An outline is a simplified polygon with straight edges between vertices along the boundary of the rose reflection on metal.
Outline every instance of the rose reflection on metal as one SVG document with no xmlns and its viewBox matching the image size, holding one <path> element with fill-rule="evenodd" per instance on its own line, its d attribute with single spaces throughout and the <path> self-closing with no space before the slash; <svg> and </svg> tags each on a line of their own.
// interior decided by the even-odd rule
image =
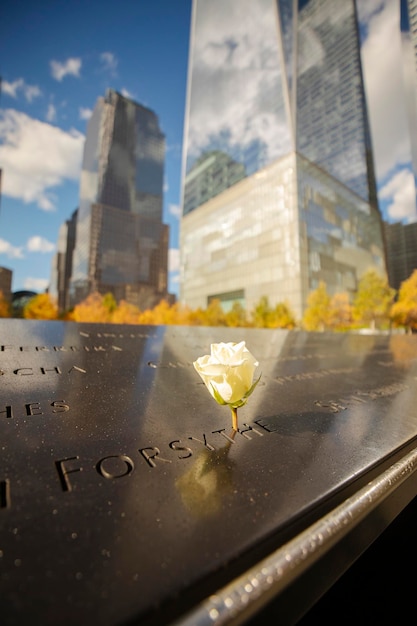
<svg viewBox="0 0 417 626">
<path fill-rule="evenodd" d="M 259 363 L 246 347 L 245 341 L 211 344 L 211 354 L 199 357 L 193 364 L 212 396 L 220 404 L 229 406 L 232 413 L 232 426 L 234 431 L 238 431 L 237 409 L 246 404 L 248 398 L 254 390 L 260 379 L 253 380 L 255 370 Z"/>
<path fill-rule="evenodd" d="M 176 485 L 181 495 L 182 502 L 190 513 L 197 517 L 206 517 L 217 513 L 221 510 L 223 497 L 233 490 L 233 483 L 232 476 L 234 463 L 227 457 L 236 433 L 234 429 L 230 435 L 230 439 L 223 448 L 215 451 L 203 450 L 189 470 L 177 480 Z"/>
</svg>

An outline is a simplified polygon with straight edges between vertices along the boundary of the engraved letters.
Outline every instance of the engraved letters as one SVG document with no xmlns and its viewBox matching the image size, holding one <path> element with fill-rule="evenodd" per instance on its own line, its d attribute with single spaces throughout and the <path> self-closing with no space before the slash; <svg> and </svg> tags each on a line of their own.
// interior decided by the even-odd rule
<svg viewBox="0 0 417 626">
<path fill-rule="evenodd" d="M 27 367 L 18 368 L 10 371 L 2 369 L 0 371 L 0 376 L 11 374 L 21 377 L 40 375 L 46 376 L 50 376 L 54 374 L 59 375 L 66 374 L 70 374 L 74 372 L 78 372 L 82 374 L 87 373 L 86 370 L 74 364 L 71 368 L 64 372 L 57 366 L 49 367 L 41 367 L 37 368 Z"/>
<path fill-rule="evenodd" d="M 99 459 L 94 466 L 97 473 L 100 477 L 110 480 L 122 478 L 131 475 L 136 469 L 134 460 L 137 455 L 144 460 L 149 468 L 155 469 L 161 464 L 173 464 L 173 459 L 166 458 L 165 454 L 158 446 L 149 446 L 142 448 L 138 448 L 134 454 L 128 455 L 124 453 L 105 456 Z M 74 461 L 78 461 L 80 457 L 76 455 L 55 461 L 55 464 L 62 490 L 67 493 L 73 490 L 69 475 L 83 470 L 81 464 L 74 465 Z M 194 452 L 189 446 L 183 444 L 182 439 L 176 439 L 167 444 L 168 449 L 178 453 L 174 460 L 182 461 L 193 456 Z M 245 439 L 252 439 L 247 434 L 248 432 L 255 433 L 259 437 L 264 436 L 259 430 L 245 423 L 243 430 L 236 431 Z M 190 435 L 187 440 L 196 441 L 212 452 L 217 449 L 207 441 L 206 434 L 202 433 L 202 439 Z M 211 431 L 211 435 L 218 435 L 235 444 L 236 440 L 227 435 L 225 429 Z M 273 432 L 265 426 L 254 422 L 261 428 L 267 432 Z"/>
<path fill-rule="evenodd" d="M 70 408 L 68 403 L 64 400 L 54 400 L 45 405 L 45 410 L 39 401 L 26 403 L 22 406 L 10 405 L 12 404 L 0 406 L 0 420 L 3 418 L 10 419 L 16 417 L 23 417 L 41 415 L 49 413 L 55 414 L 67 412 Z"/>
<path fill-rule="evenodd" d="M 0 352 L 66 352 L 92 352 L 123 351 L 122 347 L 115 345 L 107 346 L 107 347 L 100 345 L 86 346 L 24 346 L 2 345 L 0 347 Z"/>
<path fill-rule="evenodd" d="M 156 467 L 156 463 L 154 459 L 164 462 L 168 463 L 172 463 L 172 461 L 161 457 L 159 448 L 155 447 L 144 448 L 139 450 L 139 451 L 148 463 L 150 467 Z"/>
<path fill-rule="evenodd" d="M 134 464 L 131 458 L 126 455 L 113 455 L 102 458 L 96 465 L 96 468 L 98 473 L 105 478 L 120 478 L 129 474 L 134 470 Z M 115 459 L 122 462 L 120 463 L 114 462 Z"/>
<path fill-rule="evenodd" d="M 176 445 L 177 444 L 181 444 L 181 440 L 175 440 L 171 442 L 170 441 L 169 446 L 170 448 L 175 451 L 181 451 L 188 452 L 188 454 L 178 456 L 179 459 L 184 459 L 189 457 L 193 455 L 192 449 L 186 446 Z"/>
<path fill-rule="evenodd" d="M 68 478 L 68 474 L 76 472 L 81 472 L 83 468 L 81 467 L 72 467 L 68 468 L 63 464 L 67 462 L 77 460 L 79 459 L 78 455 L 73 457 L 69 457 L 56 461 L 55 464 L 58 474 L 61 485 L 63 491 L 72 491 L 72 486 Z"/>
</svg>

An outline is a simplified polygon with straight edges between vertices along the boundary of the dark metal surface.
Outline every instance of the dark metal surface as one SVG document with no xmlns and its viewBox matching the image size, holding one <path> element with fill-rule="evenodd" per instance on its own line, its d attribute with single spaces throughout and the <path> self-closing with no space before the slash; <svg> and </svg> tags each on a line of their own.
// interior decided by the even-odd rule
<svg viewBox="0 0 417 626">
<path fill-rule="evenodd" d="M 0 585 L 2 624 L 81 624 L 168 623 L 294 537 L 375 478 L 417 444 L 417 336 L 347 335 L 245 329 L 123 326 L 6 320 L 0 321 Z M 260 362 L 261 381 L 239 416 L 241 431 L 230 441 L 231 422 L 228 408 L 215 404 L 194 369 L 191 361 L 210 351 L 210 342 L 243 340 Z"/>
</svg>

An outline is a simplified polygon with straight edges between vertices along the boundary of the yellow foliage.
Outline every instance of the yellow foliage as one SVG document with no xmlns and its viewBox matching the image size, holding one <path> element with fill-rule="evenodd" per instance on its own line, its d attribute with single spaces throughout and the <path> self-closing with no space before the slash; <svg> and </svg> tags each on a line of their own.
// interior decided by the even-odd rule
<svg viewBox="0 0 417 626">
<path fill-rule="evenodd" d="M 198 309 L 193 309 L 189 311 L 187 319 L 187 323 L 192 326 L 200 326 L 205 325 L 205 311 L 200 307 L 196 308 Z"/>
<path fill-rule="evenodd" d="M 225 316 L 226 324 L 229 327 L 244 327 L 249 325 L 246 318 L 246 312 L 243 306 L 239 302 L 235 302 L 233 305 L 231 310 L 227 312 Z"/>
<path fill-rule="evenodd" d="M 10 304 L 4 296 L 4 295 L 1 289 L 0 292 L 0 318 L 7 318 L 11 317 L 11 308 Z"/>
<path fill-rule="evenodd" d="M 43 293 L 35 296 L 24 306 L 23 313 L 23 317 L 26 319 L 35 319 L 56 320 L 58 317 L 58 308 L 54 299 L 47 293 Z"/>
<path fill-rule="evenodd" d="M 414 270 L 410 277 L 401 283 L 398 296 L 398 301 L 391 307 L 390 316 L 396 325 L 404 326 L 410 329 L 417 329 L 417 270 Z"/>
<path fill-rule="evenodd" d="M 209 326 L 226 326 L 226 317 L 219 299 L 212 299 L 204 313 L 204 323 Z"/>
<path fill-rule="evenodd" d="M 138 324 L 139 322 L 140 311 L 137 307 L 132 304 L 125 301 L 126 300 L 121 300 L 119 304 L 113 312 L 111 318 L 112 323 L 129 324 Z"/>
<path fill-rule="evenodd" d="M 395 295 L 395 290 L 390 288 L 386 277 L 381 276 L 374 270 L 372 269 L 365 272 L 361 278 L 358 285 L 358 289 L 355 295 L 352 309 L 353 319 L 364 324 L 369 324 L 370 328 L 375 328 L 388 322 L 390 309 Z"/>
<path fill-rule="evenodd" d="M 177 310 L 174 304 L 172 307 L 166 300 L 161 300 L 161 302 L 154 308 L 154 312 L 157 320 L 156 324 L 175 324 L 177 316 Z"/>
<path fill-rule="evenodd" d="M 309 331 L 324 331 L 330 324 L 330 305 L 331 299 L 327 292 L 326 284 L 322 281 L 320 281 L 318 288 L 309 294 L 307 302 L 308 306 L 304 312 L 303 323 L 304 328 Z"/>
<path fill-rule="evenodd" d="M 294 315 L 291 310 L 288 304 L 283 302 L 277 304 L 270 314 L 268 324 L 268 328 L 273 328 L 294 329 L 296 326 L 296 321 Z"/>
<path fill-rule="evenodd" d="M 329 326 L 335 330 L 345 330 L 352 326 L 352 307 L 349 301 L 349 295 L 344 292 L 342 293 L 337 293 L 331 298 L 329 314 Z"/>
<path fill-rule="evenodd" d="M 252 312 L 252 322 L 255 327 L 268 328 L 275 328 L 292 329 L 296 327 L 296 320 L 289 306 L 286 302 L 280 302 L 276 304 L 274 308 L 270 307 L 268 296 L 262 296 Z"/>
<path fill-rule="evenodd" d="M 105 323 L 111 321 L 111 312 L 104 301 L 104 297 L 96 291 L 87 297 L 84 301 L 75 306 L 72 315 L 75 322 L 88 322 Z"/>
<path fill-rule="evenodd" d="M 181 308 L 179 304 L 175 303 L 171 305 L 163 298 L 153 309 L 148 309 L 140 313 L 139 318 L 139 324 L 158 325 L 170 325 L 189 324 L 188 320 L 190 312 L 188 308 Z"/>
</svg>

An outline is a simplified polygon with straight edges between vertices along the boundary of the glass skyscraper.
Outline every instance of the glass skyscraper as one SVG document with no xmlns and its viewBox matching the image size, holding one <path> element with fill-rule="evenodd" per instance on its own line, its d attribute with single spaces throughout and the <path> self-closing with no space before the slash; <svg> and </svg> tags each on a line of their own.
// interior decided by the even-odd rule
<svg viewBox="0 0 417 626">
<path fill-rule="evenodd" d="M 165 138 L 159 127 L 158 119 L 154 112 L 109 89 L 104 98 L 99 98 L 88 125 L 80 184 L 80 195 L 70 291 L 72 305 L 79 302 L 92 292 L 106 293 L 111 292 L 118 301 L 124 299 L 142 308 L 154 306 L 167 292 L 168 226 L 162 223 L 163 195 L 163 178 L 165 151 Z"/>
<path fill-rule="evenodd" d="M 404 62 L 403 67 L 404 81 L 409 130 L 410 145 L 413 170 L 416 190 L 417 190 L 417 0 L 400 0 L 401 30 Z"/>
<path fill-rule="evenodd" d="M 388 273 L 390 286 L 397 290 L 401 288 L 401 283 L 410 278 L 414 270 L 417 270 L 417 222 L 408 224 L 398 223 L 384 223 L 384 230 L 387 249 Z"/>
<path fill-rule="evenodd" d="M 78 210 L 76 209 L 73 213 L 70 219 L 61 224 L 59 231 L 57 243 L 57 251 L 52 258 L 50 282 L 49 287 L 49 294 L 56 299 L 59 312 L 67 311 L 70 307 L 69 294 L 69 285 L 71 277 L 73 254 L 75 243 L 75 238 Z"/>
<path fill-rule="evenodd" d="M 226 309 L 239 300 L 249 312 L 263 295 L 273 304 L 286 301 L 300 318 L 309 294 L 323 279 L 330 294 L 342 291 L 353 294 L 363 273 L 371 267 L 385 274 L 385 259 L 362 77 L 355 0 L 193 0 L 183 162 L 183 215 L 181 223 L 181 300 L 192 307 L 205 307 L 216 296 Z"/>
</svg>

